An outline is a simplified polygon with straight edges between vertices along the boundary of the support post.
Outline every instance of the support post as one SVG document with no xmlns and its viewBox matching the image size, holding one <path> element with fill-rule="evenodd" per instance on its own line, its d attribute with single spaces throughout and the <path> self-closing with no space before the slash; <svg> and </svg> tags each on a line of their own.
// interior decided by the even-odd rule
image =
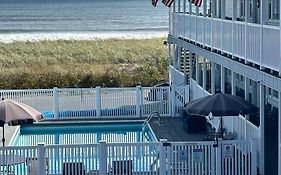
<svg viewBox="0 0 281 175">
<path fill-rule="evenodd" d="M 203 81 L 202 83 L 204 91 L 205 90 L 207 90 L 206 85 L 207 79 L 206 81 L 207 77 L 207 75 L 206 66 L 207 68 L 206 63 L 206 58 L 203 58 L 203 69 L 202 73 L 203 71 L 202 75 L 203 73 L 202 77 Z M 200 83 L 198 82 L 197 82 L 198 84 Z"/>
<path fill-rule="evenodd" d="M 264 105 L 265 101 L 264 100 L 265 86 L 261 84 L 259 84 L 260 88 L 259 87 L 260 91 L 260 121 L 259 134 L 260 134 L 259 138 L 261 139 L 260 142 L 261 153 L 260 154 L 260 174 L 264 174 L 264 156 L 265 158 L 264 151 L 264 125 L 265 127 L 264 118 Z"/>
<path fill-rule="evenodd" d="M 251 171 L 253 175 L 256 175 L 257 173 L 257 146 L 258 142 L 257 138 L 252 138 L 251 141 L 251 154 L 252 152 L 251 156 L 251 160 L 252 164 Z"/>
<path fill-rule="evenodd" d="M 58 95 L 59 97 L 58 93 L 58 89 L 59 88 L 55 87 L 53 89 L 53 102 L 54 114 L 54 118 L 57 119 L 59 118 L 59 100 L 58 97 L 59 99 Z"/>
<path fill-rule="evenodd" d="M 176 109 L 174 108 L 176 108 L 176 104 L 174 103 L 176 103 L 175 94 L 175 87 L 172 83 L 171 88 L 171 116 L 174 117 L 176 113 Z"/>
<path fill-rule="evenodd" d="M 98 142 L 100 143 L 99 146 L 99 173 L 103 175 L 107 174 L 107 156 L 106 141 L 102 140 Z"/>
<path fill-rule="evenodd" d="M 278 101 L 279 99 L 278 104 L 278 174 L 280 175 L 281 173 L 281 117 L 280 119 L 281 115 L 281 92 L 278 92 Z"/>
<path fill-rule="evenodd" d="M 141 97 L 142 99 L 141 94 L 141 86 L 137 86 L 136 89 L 136 115 L 137 117 L 141 117 L 141 103 L 140 105 L 141 101 Z"/>
<path fill-rule="evenodd" d="M 225 69 L 222 65 L 221 67 L 221 92 L 224 93 L 225 93 Z"/>
<path fill-rule="evenodd" d="M 222 175 L 222 171 L 223 167 L 222 166 L 222 141 L 220 138 L 218 141 L 218 146 L 216 148 L 216 175 Z"/>
<path fill-rule="evenodd" d="M 45 153 L 45 143 L 38 143 L 38 161 L 39 175 L 46 175 L 46 161 L 45 156 L 46 158 Z"/>
<path fill-rule="evenodd" d="M 216 85 L 215 76 L 215 66 L 216 66 L 214 62 L 211 62 L 211 81 L 210 79 L 211 83 L 211 94 L 215 94 L 215 83 Z"/>
<path fill-rule="evenodd" d="M 101 117 L 101 88 L 102 87 L 98 86 L 96 88 L 96 115 L 97 117 Z"/>
<path fill-rule="evenodd" d="M 236 90 L 235 87 L 235 78 L 236 80 L 234 71 L 231 71 L 231 93 L 232 95 L 236 95 L 236 91 L 235 93 Z"/>
<path fill-rule="evenodd" d="M 166 162 L 166 150 L 165 143 L 167 143 L 167 139 L 160 139 L 160 153 L 159 158 L 160 164 L 159 169 L 160 167 L 159 174 L 162 175 L 166 174 L 167 163 Z"/>
<path fill-rule="evenodd" d="M 196 67 L 196 76 L 195 79 L 196 77 L 195 81 L 197 82 L 198 85 L 199 83 L 200 70 L 199 67 L 200 69 L 199 62 L 199 56 L 197 55 L 195 56 L 196 60 L 195 58 L 196 63 L 195 61 Z"/>
</svg>

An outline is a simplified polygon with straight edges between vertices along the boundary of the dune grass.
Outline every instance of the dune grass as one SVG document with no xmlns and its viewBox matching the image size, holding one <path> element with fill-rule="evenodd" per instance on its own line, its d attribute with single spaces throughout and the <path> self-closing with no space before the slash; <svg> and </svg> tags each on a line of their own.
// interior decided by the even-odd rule
<svg viewBox="0 0 281 175">
<path fill-rule="evenodd" d="M 157 38 L 153 39 L 117 39 L 97 40 L 87 41 L 67 40 L 28 42 L 0 43 L 0 89 L 42 88 L 63 87 L 91 87 L 100 86 L 113 87 L 136 86 L 136 85 L 149 86 L 157 81 L 162 80 L 167 78 L 167 49 L 163 42 L 164 38 Z"/>
</svg>

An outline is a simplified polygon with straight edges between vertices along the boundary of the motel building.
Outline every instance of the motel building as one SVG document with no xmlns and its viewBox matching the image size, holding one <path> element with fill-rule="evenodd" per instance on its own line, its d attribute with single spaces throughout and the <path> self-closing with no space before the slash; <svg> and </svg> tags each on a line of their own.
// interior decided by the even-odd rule
<svg viewBox="0 0 281 175">
<path fill-rule="evenodd" d="M 174 0 L 169 10 L 169 33 L 167 37 L 167 43 L 169 70 L 169 86 L 151 87 L 104 88 L 100 87 L 90 88 L 67 88 L 7 90 L 0 90 L 0 96 L 5 99 L 13 99 L 31 106 L 42 113 L 44 117 L 43 122 L 16 128 L 10 135 L 0 148 L 0 174 L 19 175 L 111 175 L 115 174 L 124 175 L 263 175 L 281 175 L 281 59 L 280 4 L 279 0 L 202 0 L 201 6 L 197 7 L 188 0 Z M 234 95 L 243 98 L 259 108 L 259 113 L 244 115 L 223 117 L 223 127 L 232 137 L 205 140 L 193 135 L 194 140 L 186 140 L 188 133 L 184 131 L 186 104 L 196 99 L 221 92 Z M 205 118 L 211 126 L 218 130 L 217 120 L 210 115 Z M 181 134 L 170 134 L 176 130 L 181 130 Z M 75 133 L 79 129 L 83 129 L 83 133 Z M 7 126 L 7 133 L 13 129 Z M 180 135 L 182 140 L 174 140 Z M 66 133 L 57 133 L 64 129 Z M 50 133 L 42 134 L 49 129 Z M 4 135 L 4 128 L 0 130 Z"/>
<path fill-rule="evenodd" d="M 246 123 L 244 128 L 238 130 L 237 126 L 233 126 L 234 118 L 225 119 L 225 125 L 236 131 L 238 139 L 246 139 L 258 138 L 257 152 L 258 162 L 258 173 L 268 175 L 281 175 L 281 74 L 281 60 L 280 5 L 280 0 L 203 0 L 201 6 L 197 7 L 187 0 L 175 0 L 169 11 L 169 28 L 168 43 L 171 80 L 172 87 L 176 87 L 186 83 L 189 87 L 189 96 L 191 101 L 200 97 L 221 92 L 239 96 L 259 107 L 259 115 L 250 115 L 244 116 Z M 182 78 L 175 75 L 180 72 L 184 74 Z"/>
</svg>

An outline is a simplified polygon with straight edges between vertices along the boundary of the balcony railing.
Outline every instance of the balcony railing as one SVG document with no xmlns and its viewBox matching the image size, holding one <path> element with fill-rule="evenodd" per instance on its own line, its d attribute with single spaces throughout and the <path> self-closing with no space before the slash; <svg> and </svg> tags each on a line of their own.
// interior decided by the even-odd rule
<svg viewBox="0 0 281 175">
<path fill-rule="evenodd" d="M 276 71 L 280 71 L 280 65 L 275 63 L 280 59 L 280 26 L 274 26 L 264 25 L 235 21 L 191 15 L 182 13 L 171 13 L 170 30 L 170 34 L 176 37 L 181 37 L 195 42 L 207 47 L 218 50 L 225 53 L 244 59 L 244 60 Z"/>
</svg>

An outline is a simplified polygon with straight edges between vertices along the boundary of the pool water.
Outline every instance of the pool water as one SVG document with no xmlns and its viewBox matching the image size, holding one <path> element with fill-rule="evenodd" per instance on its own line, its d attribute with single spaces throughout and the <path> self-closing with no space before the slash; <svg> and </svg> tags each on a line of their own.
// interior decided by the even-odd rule
<svg viewBox="0 0 281 175">
<path fill-rule="evenodd" d="M 53 144 L 86 144 L 97 143 L 101 140 L 104 140 L 109 143 L 116 143 L 120 142 L 124 143 L 137 142 L 152 142 L 157 140 L 153 132 L 148 125 L 143 126 L 143 122 L 108 122 L 90 123 L 86 122 L 72 123 L 63 123 L 59 123 L 37 124 L 21 126 L 20 130 L 12 142 L 12 146 L 22 146 L 37 145 L 38 143 Z"/>
</svg>

